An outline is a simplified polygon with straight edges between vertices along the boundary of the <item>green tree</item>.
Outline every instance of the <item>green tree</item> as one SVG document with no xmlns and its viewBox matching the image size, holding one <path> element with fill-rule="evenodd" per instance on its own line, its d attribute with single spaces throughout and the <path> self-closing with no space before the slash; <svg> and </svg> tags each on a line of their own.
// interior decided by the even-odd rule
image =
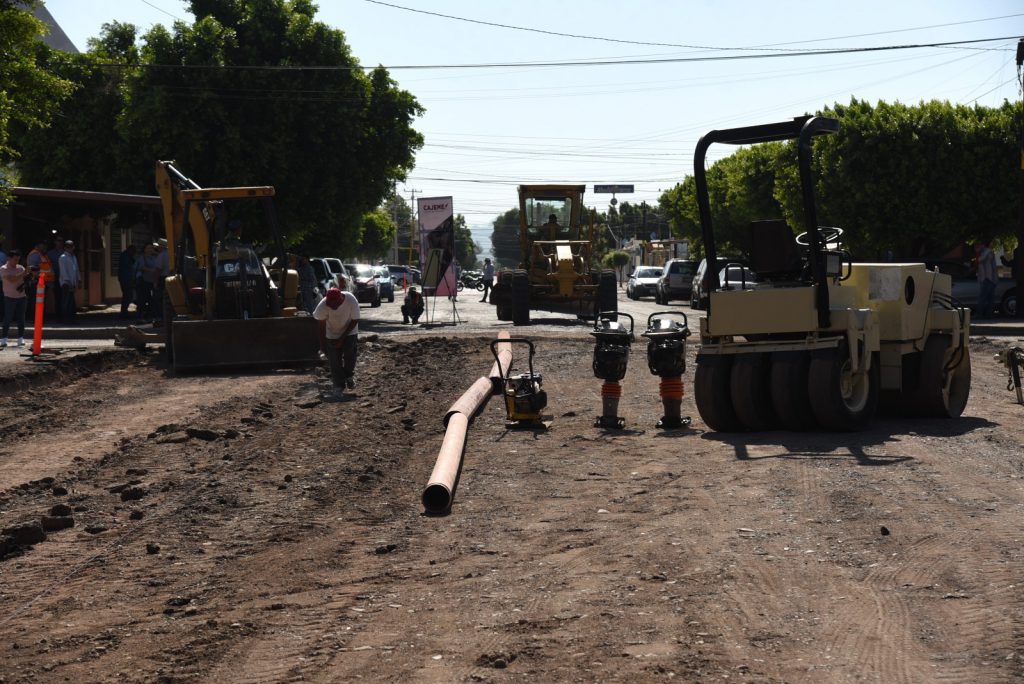
<svg viewBox="0 0 1024 684">
<path fill-rule="evenodd" d="M 496 266 L 507 268 L 518 268 L 522 260 L 521 248 L 519 240 L 519 208 L 512 208 L 494 219 L 493 224 L 493 230 L 491 236 L 492 249 Z"/>
<path fill-rule="evenodd" d="M 1005 103 L 996 109 L 934 101 L 912 106 L 852 100 L 849 105 L 837 105 L 823 113 L 841 120 L 840 132 L 815 143 L 815 167 L 820 205 L 819 222 L 845 228 L 844 242 L 861 258 L 880 258 L 890 251 L 899 259 L 939 255 L 963 242 L 985 237 L 1007 238 L 1013 234 L 1019 205 L 1019 148 L 1020 104 Z M 791 208 L 797 199 L 791 171 L 784 201 Z"/>
<path fill-rule="evenodd" d="M 123 24 L 106 25 L 100 38 L 90 42 L 90 57 L 118 66 L 107 69 L 110 90 L 124 89 L 124 104 L 113 120 L 106 105 L 65 112 L 67 120 L 76 123 L 24 141 L 24 148 L 70 156 L 82 138 L 74 126 L 93 126 L 102 132 L 113 126 L 120 144 L 112 144 L 118 173 L 76 180 L 79 188 L 152 193 L 154 161 L 174 158 L 182 170 L 203 186 L 275 185 L 279 212 L 289 245 L 305 252 L 352 253 L 358 248 L 364 215 L 376 208 L 413 165 L 415 152 L 422 144 L 422 137 L 411 125 L 423 110 L 412 95 L 398 87 L 383 67 L 364 74 L 340 31 L 315 20 L 316 7 L 307 0 L 194 0 L 189 4 L 195 23 L 176 22 L 171 29 L 158 25 L 143 35 L 135 65 L 133 29 Z M 37 185 L 68 185 L 55 167 L 25 171 Z"/>
<path fill-rule="evenodd" d="M 31 130 L 48 126 L 58 105 L 74 90 L 74 84 L 63 79 L 46 69 L 43 63 L 51 51 L 39 40 L 46 30 L 44 25 L 29 12 L 36 2 L 15 2 L 11 0 L 0 0 L 0 207 L 10 202 L 9 187 L 10 165 L 18 156 L 16 145 L 12 145 L 11 136 L 16 128 Z"/>
<path fill-rule="evenodd" d="M 783 206 L 774 198 L 775 180 L 780 155 L 785 148 L 781 143 L 767 143 L 737 150 L 733 155 L 718 160 L 706 172 L 712 215 L 712 222 L 718 247 L 730 251 L 745 251 L 748 241 L 747 232 L 750 221 L 771 218 L 783 218 Z M 703 254 L 703 243 L 696 199 L 696 187 L 693 177 L 687 177 L 683 182 L 662 195 L 659 205 L 668 217 L 675 235 L 689 240 L 692 254 Z"/>
<path fill-rule="evenodd" d="M 412 209 L 409 203 L 393 189 L 385 197 L 382 208 L 390 216 L 396 225 L 398 253 L 397 258 L 399 264 L 418 263 L 418 258 L 414 252 L 408 250 L 415 242 L 413 238 L 414 230 L 414 217 Z"/>
<path fill-rule="evenodd" d="M 476 268 L 477 254 L 476 248 L 471 231 L 467 225 L 465 217 L 461 214 L 456 214 L 454 221 L 454 231 L 456 258 L 464 270 Z"/>
<path fill-rule="evenodd" d="M 364 261 L 371 262 L 384 258 L 391 248 L 395 237 L 395 226 L 391 217 L 382 208 L 367 213 L 363 217 L 360 242 L 357 252 L 362 256 Z"/>
<path fill-rule="evenodd" d="M 1019 204 L 1018 131 L 1021 106 L 1007 103 L 997 108 L 973 107 L 932 101 L 914 106 L 880 103 L 875 106 L 853 99 L 849 105 L 837 105 L 822 114 L 840 119 L 840 132 L 814 140 L 812 164 L 819 224 L 845 228 L 844 244 L 859 259 L 879 259 L 891 253 L 895 258 L 912 259 L 939 255 L 962 243 L 986 236 L 1007 241 L 1012 237 Z M 743 251 L 746 246 L 746 226 L 753 220 L 784 217 L 796 233 L 806 230 L 795 142 L 763 144 L 741 149 L 711 165 L 707 173 L 713 224 L 720 249 Z M 694 181 L 689 176 L 658 200 L 676 235 L 690 238 L 696 254 L 702 251 Z"/>
<path fill-rule="evenodd" d="M 611 250 L 605 254 L 602 260 L 602 265 L 606 268 L 610 268 L 615 270 L 617 274 L 619 284 L 621 285 L 623 278 L 624 267 L 630 263 L 630 256 L 627 252 L 620 250 Z"/>
</svg>

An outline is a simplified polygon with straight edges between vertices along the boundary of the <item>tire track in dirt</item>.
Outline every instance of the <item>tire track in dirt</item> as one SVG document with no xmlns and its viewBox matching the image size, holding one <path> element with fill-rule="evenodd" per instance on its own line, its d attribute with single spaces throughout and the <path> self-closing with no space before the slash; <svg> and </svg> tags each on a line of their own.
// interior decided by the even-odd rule
<svg viewBox="0 0 1024 684">
<path fill-rule="evenodd" d="M 991 559 L 998 548 L 1012 547 L 1010 536 L 1019 537 L 1018 532 L 1005 529 L 996 532 L 994 544 L 978 543 L 973 532 L 947 528 L 944 519 L 964 519 L 964 515 L 950 515 L 963 505 L 959 502 L 937 494 L 908 501 L 894 501 L 894 507 L 903 509 L 888 554 L 863 573 L 852 572 L 853 583 L 838 590 L 853 598 L 847 611 L 823 637 L 830 652 L 853 654 L 847 665 L 861 678 L 880 675 L 883 681 L 913 681 L 926 666 L 938 681 L 992 681 L 1003 678 L 1006 672 L 972 663 L 954 663 L 942 646 L 964 640 L 973 643 L 986 642 L 994 654 L 1020 652 L 1020 634 L 1014 634 L 1013 614 L 1021 615 L 1019 608 L 998 609 L 988 600 L 974 602 L 960 600 L 958 585 L 964 584 L 964 562 L 970 557 Z M 967 481 L 945 466 L 958 463 L 958 455 L 905 440 L 899 444 L 899 450 L 919 463 L 935 463 L 941 469 L 927 474 L 919 467 L 912 476 L 916 488 L 932 492 L 944 490 L 940 483 Z M 1013 585 L 1014 575 L 1009 564 L 988 561 L 968 574 L 981 574 L 981 581 L 969 582 L 979 591 L 987 591 L 980 588 Z M 994 493 L 984 486 L 957 493 L 961 500 L 989 501 Z M 949 553 L 950 547 L 964 549 L 967 556 Z M 936 643 L 930 647 L 923 634 Z"/>
<path fill-rule="evenodd" d="M 593 631 L 601 622 L 628 611 L 629 601 L 609 605 L 605 594 L 618 582 L 641 584 L 648 581 L 635 575 L 622 575 L 623 565 L 643 566 L 646 546 L 679 543 L 680 530 L 673 515 L 645 521 L 626 536 L 610 532 L 618 525 L 616 512 L 597 512 L 611 501 L 619 510 L 642 500 L 641 508 L 632 508 L 629 513 L 646 515 L 665 510 L 665 499 L 672 499 L 684 476 L 664 470 L 665 457 L 650 459 L 652 471 L 647 479 L 656 479 L 658 483 L 635 484 L 630 475 L 638 465 L 628 463 L 632 453 L 629 438 L 596 436 L 590 439 L 623 443 L 622 450 L 613 450 L 617 458 L 599 463 L 567 459 L 551 467 L 549 497 L 559 495 L 559 483 L 572 479 L 609 484 L 572 495 L 573 506 L 562 509 L 559 516 L 546 521 L 567 530 L 556 536 L 547 535 L 543 544 L 537 545 L 538 554 L 519 562 L 546 570 L 517 577 L 515 581 L 539 588 L 511 614 L 517 617 L 511 622 L 495 619 L 473 645 L 481 654 L 516 654 L 524 649 L 523 633 L 549 634 L 548 639 L 560 639 L 561 625 L 583 620 L 574 630 Z M 494 669 L 486 665 L 452 668 L 452 679 L 489 679 Z M 489 474 L 488 481 L 497 483 L 530 466 L 530 461 L 521 455 L 501 471 Z M 687 487 L 687 506 L 712 508 L 715 503 L 708 493 Z M 658 615 L 658 622 L 677 623 L 677 634 L 687 633 L 685 611 Z M 686 566 L 665 568 L 666 581 L 677 587 L 687 574 Z M 674 669 L 684 668 L 689 649 L 683 644 L 670 645 L 684 659 L 668 658 Z M 683 543 L 679 556 L 694 557 L 699 546 Z M 606 588 L 598 594 L 584 593 L 581 589 L 593 581 Z M 520 514 L 521 526 L 539 526 L 543 521 Z M 550 575 L 563 578 L 561 586 L 545 590 Z M 569 413 L 587 415 L 582 406 L 571 404 Z M 581 607 L 579 597 L 588 597 Z M 636 646 L 643 650 L 656 645 Z M 486 504 L 494 509 L 496 501 Z"/>
</svg>

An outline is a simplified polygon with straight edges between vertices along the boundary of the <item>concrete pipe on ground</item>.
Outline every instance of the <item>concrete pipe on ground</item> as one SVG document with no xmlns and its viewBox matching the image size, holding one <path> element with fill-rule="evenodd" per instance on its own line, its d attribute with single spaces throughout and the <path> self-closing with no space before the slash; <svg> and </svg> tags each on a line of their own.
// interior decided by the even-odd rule
<svg viewBox="0 0 1024 684">
<path fill-rule="evenodd" d="M 509 374 L 513 358 L 511 342 L 498 343 L 497 348 L 498 358 L 492 368 L 489 376 L 480 378 L 461 396 L 453 404 L 445 415 L 444 420 L 446 431 L 434 468 L 422 496 L 422 503 L 427 513 L 443 513 L 449 510 L 453 500 L 455 484 L 459 474 L 470 420 L 492 393 L 502 391 L 502 379 Z M 506 330 L 499 333 L 499 340 L 507 340 L 511 336 Z"/>
<path fill-rule="evenodd" d="M 455 413 L 449 416 L 447 429 L 433 470 L 422 496 L 422 503 L 427 513 L 444 513 L 450 509 L 453 498 L 455 482 L 459 474 L 469 421 L 468 416 L 462 413 Z"/>
<path fill-rule="evenodd" d="M 499 393 L 503 391 L 502 382 L 503 376 L 507 377 L 510 372 L 513 360 L 512 345 L 508 342 L 499 342 L 497 346 L 498 360 L 493 364 L 489 374 L 493 387 L 493 393 Z M 511 337 L 508 331 L 501 331 L 498 336 L 498 340 L 507 340 Z"/>
<path fill-rule="evenodd" d="M 457 400 L 453 404 L 444 416 L 444 425 L 448 428 L 451 417 L 458 412 L 469 418 L 473 416 L 493 392 L 492 378 L 486 377 L 481 377 Z"/>
</svg>

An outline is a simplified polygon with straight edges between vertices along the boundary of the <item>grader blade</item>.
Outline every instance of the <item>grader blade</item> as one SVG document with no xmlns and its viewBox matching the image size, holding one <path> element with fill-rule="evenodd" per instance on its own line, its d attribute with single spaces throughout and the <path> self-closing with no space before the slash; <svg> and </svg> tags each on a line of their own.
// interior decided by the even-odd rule
<svg viewBox="0 0 1024 684">
<path fill-rule="evenodd" d="M 319 350 L 317 322 L 310 316 L 270 318 L 174 321 L 170 327 L 170 354 L 174 370 L 185 370 L 310 365 L 317 363 Z"/>
</svg>

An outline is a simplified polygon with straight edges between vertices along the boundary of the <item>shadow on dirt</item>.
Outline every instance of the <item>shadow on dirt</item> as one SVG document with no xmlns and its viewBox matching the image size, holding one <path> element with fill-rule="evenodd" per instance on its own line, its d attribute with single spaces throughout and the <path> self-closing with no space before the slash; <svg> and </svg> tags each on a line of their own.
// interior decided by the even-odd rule
<svg viewBox="0 0 1024 684">
<path fill-rule="evenodd" d="M 888 466 L 916 460 L 910 456 L 869 453 L 870 448 L 900 441 L 899 436 L 911 434 L 919 436 L 946 437 L 962 435 L 981 428 L 994 427 L 994 423 L 982 418 L 968 417 L 957 420 L 877 420 L 872 428 L 858 433 L 826 432 L 791 432 L 787 431 L 744 433 L 704 432 L 701 438 L 733 446 L 737 460 L 752 461 L 772 458 L 789 459 L 846 459 L 848 455 L 853 457 L 860 466 Z"/>
</svg>

